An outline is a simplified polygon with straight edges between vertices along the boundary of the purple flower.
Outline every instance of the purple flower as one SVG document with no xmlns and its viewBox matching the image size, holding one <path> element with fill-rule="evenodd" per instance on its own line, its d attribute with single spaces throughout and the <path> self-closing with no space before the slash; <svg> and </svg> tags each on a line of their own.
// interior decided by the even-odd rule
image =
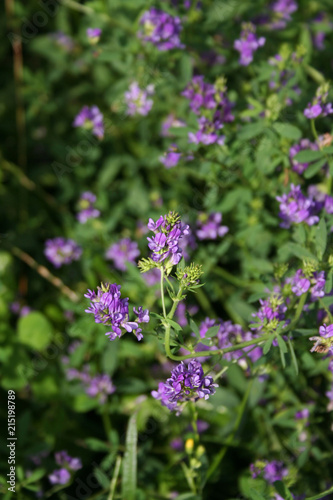
<svg viewBox="0 0 333 500">
<path fill-rule="evenodd" d="M 293 159 L 296 154 L 303 150 L 318 150 L 318 147 L 316 143 L 313 143 L 307 139 L 301 139 L 301 141 L 297 144 L 295 144 L 290 148 L 289 153 L 290 160 L 292 165 L 292 169 L 296 172 L 301 175 L 307 169 L 310 164 L 311 163 L 301 163 L 296 160 Z"/>
<path fill-rule="evenodd" d="M 171 112 L 162 123 L 162 127 L 161 134 L 164 137 L 171 137 L 172 135 L 169 131 L 170 128 L 178 128 L 183 127 L 186 125 L 184 121 L 177 119 Z"/>
<path fill-rule="evenodd" d="M 210 240 L 214 240 L 219 237 L 223 237 L 230 229 L 226 226 L 221 225 L 222 219 L 222 214 L 218 212 L 213 212 L 208 215 L 204 213 L 199 214 L 197 222 L 197 226 L 198 228 L 196 233 L 198 238 L 201 240 L 209 239 Z"/>
<path fill-rule="evenodd" d="M 87 28 L 86 32 L 87 36 L 92 44 L 96 44 L 99 41 L 102 31 L 100 28 Z"/>
<path fill-rule="evenodd" d="M 101 287 L 98 287 L 97 292 L 89 290 L 85 297 L 91 300 L 90 306 L 85 312 L 94 314 L 96 323 L 102 323 L 107 326 L 111 327 L 112 331 L 106 333 L 110 341 L 120 337 L 127 332 L 133 332 L 139 341 L 143 338 L 142 331 L 139 327 L 137 322 L 129 321 L 129 311 L 128 304 L 129 298 L 121 299 L 121 286 L 116 284 L 101 284 Z M 145 319 L 147 316 L 147 311 L 144 312 Z"/>
<path fill-rule="evenodd" d="M 280 203 L 280 210 L 279 215 L 282 220 L 281 227 L 285 228 L 289 228 L 292 223 L 299 223 L 304 222 L 308 225 L 313 225 L 319 222 L 319 218 L 316 214 L 318 206 L 312 197 L 307 198 L 301 191 L 301 187 L 291 184 L 291 189 L 289 193 L 276 198 Z"/>
<path fill-rule="evenodd" d="M 116 389 L 112 382 L 111 378 L 106 374 L 100 374 L 102 375 L 97 375 L 91 378 L 88 383 L 86 387 L 86 392 L 90 397 L 94 397 L 98 396 L 101 404 L 105 403 L 107 399 L 107 396 L 115 392 Z"/>
<path fill-rule="evenodd" d="M 320 335 L 325 338 L 329 338 L 333 336 L 333 324 L 326 326 L 326 324 L 322 324 L 324 325 L 320 326 L 319 331 Z"/>
<path fill-rule="evenodd" d="M 203 116 L 198 119 L 199 130 L 195 133 L 189 132 L 188 135 L 188 139 L 189 143 L 208 145 L 216 143 L 220 145 L 223 145 L 225 141 L 225 135 L 219 135 L 219 130 L 223 128 L 223 124 L 220 111 L 216 111 L 214 114 L 213 119 L 210 119 Z"/>
<path fill-rule="evenodd" d="M 106 253 L 106 259 L 113 260 L 115 268 L 121 271 L 127 271 L 127 263 L 135 263 L 135 259 L 140 255 L 140 253 L 137 242 L 132 241 L 128 238 L 124 238 L 110 246 Z"/>
<path fill-rule="evenodd" d="M 50 474 L 48 476 L 49 480 L 51 484 L 64 484 L 68 483 L 71 477 L 70 473 L 66 469 L 62 468 L 61 469 L 55 470 Z"/>
<path fill-rule="evenodd" d="M 324 210 L 329 214 L 333 214 L 333 197 L 326 195 L 325 198 L 324 206 Z"/>
<path fill-rule="evenodd" d="M 69 469 L 74 470 L 78 470 L 82 468 L 82 463 L 80 459 L 71 457 L 68 454 L 64 449 L 63 451 L 57 452 L 55 454 L 55 460 L 57 464 L 58 465 L 63 466 L 67 466 Z"/>
<path fill-rule="evenodd" d="M 152 269 L 148 271 L 143 274 L 143 277 L 147 284 L 147 286 L 152 287 L 158 283 L 160 282 L 160 275 L 161 271 L 159 269 L 155 268 Z"/>
<path fill-rule="evenodd" d="M 104 136 L 104 131 L 103 116 L 98 107 L 94 106 L 88 107 L 89 106 L 84 106 L 75 118 L 73 124 L 74 127 L 81 127 L 88 130 L 92 130 L 93 135 L 97 136 L 101 140 Z"/>
<path fill-rule="evenodd" d="M 77 245 L 75 241 L 61 237 L 56 238 L 47 240 L 45 243 L 44 253 L 46 257 L 56 268 L 60 268 L 63 264 L 69 264 L 75 260 L 79 260 L 82 253 L 82 249 Z"/>
<path fill-rule="evenodd" d="M 167 51 L 176 48 L 182 48 L 186 47 L 180 42 L 179 36 L 182 29 L 180 18 L 172 16 L 165 12 L 152 7 L 150 10 L 145 12 L 139 21 L 143 31 L 138 31 L 138 37 L 145 42 L 149 42 L 156 46 L 161 51 Z"/>
<path fill-rule="evenodd" d="M 250 470 L 252 474 L 252 478 L 255 478 L 262 474 L 265 480 L 271 484 L 272 484 L 276 481 L 280 480 L 281 481 L 284 477 L 288 475 L 288 470 L 283 463 L 278 461 L 274 460 L 270 462 L 265 460 L 266 461 L 258 461 L 250 465 Z"/>
<path fill-rule="evenodd" d="M 172 144 L 164 155 L 159 158 L 166 168 L 170 168 L 175 167 L 178 163 L 182 156 L 182 153 L 178 152 L 177 151 L 177 146 L 174 144 Z"/>
<path fill-rule="evenodd" d="M 309 103 L 307 107 L 304 111 L 304 115 L 309 119 L 314 119 L 320 116 L 324 117 L 328 115 L 333 113 L 332 103 L 326 103 L 328 95 L 328 85 L 324 83 L 317 89 L 316 94 L 311 103 Z"/>
<path fill-rule="evenodd" d="M 180 413 L 179 405 L 187 401 L 196 401 L 201 398 L 208 399 L 210 395 L 214 394 L 218 385 L 213 383 L 213 378 L 209 376 L 205 376 L 200 362 L 196 360 L 191 360 L 186 366 L 184 362 L 182 362 L 171 371 L 171 377 L 164 383 L 160 383 L 159 386 L 158 391 L 152 391 L 152 396 L 156 399 L 160 400 L 162 404 L 172 411 L 177 409 L 177 414 Z"/>
<path fill-rule="evenodd" d="M 166 266 L 172 266 L 178 264 L 182 257 L 182 252 L 179 246 L 179 241 L 183 236 L 188 234 L 190 226 L 182 224 L 178 215 L 171 212 L 168 215 L 162 216 L 155 222 L 151 219 L 149 219 L 148 228 L 155 233 L 152 238 L 148 237 L 148 247 L 152 252 L 151 257 L 153 261 L 157 263 L 164 262 Z"/>
<path fill-rule="evenodd" d="M 148 85 L 145 90 L 140 88 L 137 82 L 133 82 L 130 86 L 128 91 L 124 93 L 127 106 L 127 114 L 130 116 L 137 115 L 141 115 L 146 116 L 152 108 L 153 104 L 153 100 L 148 97 L 154 95 L 154 85 Z"/>
<path fill-rule="evenodd" d="M 291 20 L 291 14 L 297 10 L 298 6 L 295 0 L 278 0 L 272 4 L 271 9 L 275 14 L 273 22 L 270 26 L 273 29 L 277 29 L 277 30 L 285 28 L 287 24 L 287 22 Z"/>
<path fill-rule="evenodd" d="M 190 100 L 190 106 L 191 110 L 197 113 L 202 109 L 215 109 L 217 106 L 217 102 L 215 98 L 216 91 L 215 86 L 209 83 L 204 83 L 204 76 L 200 75 L 193 77 L 191 82 L 187 85 L 186 89 L 180 94 Z"/>
<path fill-rule="evenodd" d="M 283 327 L 287 326 L 288 322 L 289 321 L 285 321 L 285 312 L 287 311 L 287 307 L 284 302 L 283 298 L 278 291 L 274 291 L 266 300 L 261 299 L 259 300 L 260 306 L 258 312 L 251 314 L 255 319 L 255 323 L 252 325 L 250 325 L 251 330 L 256 330 L 260 331 L 265 327 L 269 327 L 269 329 L 275 331 L 280 321 L 284 321 Z"/>
<path fill-rule="evenodd" d="M 22 305 L 17 301 L 11 303 L 10 308 L 11 312 L 18 315 L 19 317 L 23 317 L 30 313 L 32 310 L 29 306 L 25 305 Z"/>
<path fill-rule="evenodd" d="M 96 196 L 91 192 L 87 191 L 87 192 L 82 193 L 79 201 L 79 213 L 77 214 L 77 218 L 80 223 L 86 223 L 87 220 L 91 218 L 96 218 L 100 216 L 100 211 L 94 208 L 94 204 L 96 200 Z"/>
<path fill-rule="evenodd" d="M 149 309 L 143 310 L 142 306 L 140 306 L 136 309 L 134 306 L 133 310 L 136 315 L 137 315 L 137 320 L 136 318 L 137 323 L 147 323 L 150 321 L 149 314 Z"/>
<path fill-rule="evenodd" d="M 264 45 L 266 40 L 264 37 L 257 38 L 255 34 L 256 28 L 252 23 L 242 23 L 242 30 L 240 39 L 234 41 L 234 47 L 240 54 L 240 58 L 239 63 L 244 66 L 249 65 L 253 60 L 253 53 L 260 47 Z"/>
<path fill-rule="evenodd" d="M 304 277 L 303 273 L 301 269 L 299 269 L 295 274 L 291 281 L 292 287 L 292 291 L 296 296 L 300 296 L 308 291 L 311 285 L 310 281 Z"/>
<path fill-rule="evenodd" d="M 60 31 L 53 33 L 50 34 L 50 36 L 56 43 L 57 44 L 69 52 L 73 51 L 74 47 L 75 49 L 75 44 L 72 38 Z"/>
</svg>

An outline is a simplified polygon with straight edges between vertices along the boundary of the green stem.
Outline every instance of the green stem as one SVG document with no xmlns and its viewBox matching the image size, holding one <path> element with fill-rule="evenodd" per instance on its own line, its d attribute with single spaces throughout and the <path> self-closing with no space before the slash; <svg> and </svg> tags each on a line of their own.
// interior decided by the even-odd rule
<svg viewBox="0 0 333 500">
<path fill-rule="evenodd" d="M 219 275 L 227 281 L 238 287 L 243 287 L 245 288 L 252 287 L 253 283 L 249 282 L 250 281 L 245 281 L 233 275 L 224 269 L 220 267 L 216 267 L 212 270 L 215 274 Z"/>
<path fill-rule="evenodd" d="M 332 493 L 333 491 L 333 487 L 331 487 L 331 488 L 325 491 L 320 494 L 310 497 L 308 497 L 304 500 L 318 500 L 324 497 L 329 493 Z"/>
<path fill-rule="evenodd" d="M 206 480 L 208 480 L 215 471 L 223 459 L 229 447 L 232 442 L 239 427 L 244 413 L 250 392 L 252 388 L 253 382 L 253 378 L 249 383 L 246 391 L 243 398 L 238 416 L 235 425 L 234 429 L 232 433 L 227 440 L 225 446 L 221 449 L 219 453 L 214 459 L 212 463 L 207 472 Z"/>
<path fill-rule="evenodd" d="M 311 129 L 317 144 L 318 144 L 319 147 L 318 140 L 318 135 L 315 124 L 315 120 L 313 119 L 310 120 L 311 125 Z"/>
<path fill-rule="evenodd" d="M 121 456 L 118 456 L 116 460 L 115 469 L 114 467 L 114 472 L 110 485 L 110 492 L 108 496 L 107 500 L 113 500 L 116 488 L 118 478 L 121 464 L 122 459 Z"/>
<path fill-rule="evenodd" d="M 200 439 L 197 426 L 198 415 L 197 410 L 195 403 L 191 401 L 190 403 L 190 407 L 192 415 L 192 425 L 195 437 L 195 442 L 198 443 Z"/>
<path fill-rule="evenodd" d="M 111 423 L 109 415 L 105 406 L 104 407 L 102 411 L 102 416 L 103 424 L 105 432 L 108 441 L 110 439 L 111 425 Z"/>
<path fill-rule="evenodd" d="M 164 318 L 166 318 L 165 298 L 164 293 L 164 268 L 162 267 L 160 268 L 161 274 L 160 280 L 161 296 L 163 313 Z"/>
</svg>

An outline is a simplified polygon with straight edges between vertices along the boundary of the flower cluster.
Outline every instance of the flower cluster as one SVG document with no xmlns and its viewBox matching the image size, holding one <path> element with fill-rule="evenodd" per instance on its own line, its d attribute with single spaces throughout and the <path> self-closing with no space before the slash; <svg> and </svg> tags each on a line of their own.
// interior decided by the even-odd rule
<svg viewBox="0 0 333 500">
<path fill-rule="evenodd" d="M 274 460 L 270 462 L 265 460 L 263 461 L 257 461 L 253 464 L 250 465 L 250 470 L 252 474 L 252 478 L 257 478 L 260 474 L 268 483 L 273 484 L 275 481 L 284 480 L 282 479 L 288 475 L 288 470 L 282 462 Z"/>
<path fill-rule="evenodd" d="M 291 189 L 289 193 L 276 198 L 280 203 L 280 210 L 279 215 L 282 220 L 281 227 L 285 228 L 289 228 L 292 223 L 299 223 L 304 222 L 309 226 L 319 223 L 319 217 L 316 215 L 318 211 L 318 205 L 312 196 L 307 197 L 301 192 L 301 187 L 291 184 Z"/>
<path fill-rule="evenodd" d="M 161 131 L 161 135 L 164 137 L 169 137 L 172 135 L 169 131 L 170 128 L 180 128 L 185 126 L 186 125 L 184 121 L 177 119 L 174 114 L 170 113 L 162 123 Z"/>
<path fill-rule="evenodd" d="M 239 63 L 244 66 L 249 65 L 253 60 L 253 53 L 260 47 L 264 45 L 266 40 L 263 36 L 259 38 L 255 35 L 256 27 L 251 23 L 242 23 L 242 29 L 240 39 L 234 41 L 234 47 L 240 54 L 240 58 Z"/>
<path fill-rule="evenodd" d="M 66 451 L 62 451 L 55 453 L 55 461 L 61 468 L 53 471 L 48 477 L 51 484 L 64 484 L 68 483 L 71 477 L 71 472 L 78 470 L 82 468 L 82 464 L 80 459 L 76 458 L 70 457 Z"/>
<path fill-rule="evenodd" d="M 77 218 L 80 223 L 86 223 L 87 220 L 91 218 L 96 218 L 100 216 L 100 211 L 95 208 L 94 204 L 96 201 L 96 196 L 92 192 L 86 191 L 81 196 L 78 203 L 79 213 L 77 214 Z"/>
<path fill-rule="evenodd" d="M 154 85 L 148 85 L 146 89 L 141 89 L 137 82 L 132 82 L 130 86 L 128 91 L 124 94 L 127 105 L 127 115 L 131 116 L 138 115 L 146 116 L 152 108 L 153 104 L 153 100 L 148 98 L 154 94 Z"/>
<path fill-rule="evenodd" d="M 74 127 L 81 127 L 87 130 L 92 130 L 93 135 L 94 135 L 100 139 L 104 138 L 104 130 L 103 115 L 97 106 L 84 106 L 75 118 L 73 124 Z"/>
<path fill-rule="evenodd" d="M 93 398 L 98 396 L 99 403 L 103 404 L 107 401 L 107 396 L 115 392 L 116 389 L 109 375 L 105 374 L 98 374 L 92 377 L 89 372 L 89 365 L 84 365 L 82 372 L 74 368 L 67 368 L 66 375 L 68 380 L 80 380 L 83 384 L 85 391 L 87 395 Z"/>
<path fill-rule="evenodd" d="M 85 312 L 94 314 L 96 323 L 101 323 L 113 329 L 105 334 L 110 340 L 114 340 L 118 337 L 120 338 L 125 332 L 133 332 L 139 341 L 143 338 L 142 329 L 138 327 L 140 323 L 149 323 L 149 312 L 141 307 L 132 308 L 137 317 L 135 322 L 129 320 L 129 308 L 128 306 L 129 298 L 121 298 L 121 286 L 116 284 L 103 284 L 103 282 L 96 292 L 89 290 L 84 296 L 90 300 L 90 306 Z"/>
<path fill-rule="evenodd" d="M 18 315 L 19 317 L 23 317 L 30 313 L 32 310 L 29 306 L 25 305 L 23 305 L 18 301 L 14 301 L 16 302 L 12 302 L 10 306 L 10 309 L 12 313 Z"/>
<path fill-rule="evenodd" d="M 281 295 L 277 292 L 273 292 L 269 298 L 265 299 L 259 299 L 260 306 L 259 310 L 251 315 L 255 318 L 255 322 L 249 326 L 253 330 L 255 329 L 259 331 L 263 329 L 270 331 L 275 331 L 281 322 L 284 321 L 282 325 L 283 327 L 287 326 L 288 322 L 289 321 L 285 321 L 285 314 L 287 310 L 287 307 Z"/>
<path fill-rule="evenodd" d="M 128 238 L 124 238 L 110 246 L 105 255 L 107 259 L 113 260 L 115 268 L 121 271 L 127 271 L 127 263 L 135 263 L 136 258 L 140 255 L 140 251 L 136 242 Z"/>
<path fill-rule="evenodd" d="M 296 296 L 300 296 L 305 293 L 310 289 L 311 295 L 311 300 L 314 301 L 325 296 L 325 283 L 326 283 L 324 271 L 318 272 L 313 272 L 310 276 L 306 277 L 301 269 L 296 271 L 296 272 L 292 279 L 291 278 L 292 291 Z"/>
<path fill-rule="evenodd" d="M 189 233 L 189 226 L 181 223 L 179 215 L 171 211 L 168 215 L 162 216 L 155 222 L 150 218 L 148 224 L 148 229 L 154 232 L 154 236 L 152 238 L 148 237 L 148 248 L 152 251 L 151 258 L 155 263 L 161 263 L 163 262 L 166 269 L 171 269 L 172 266 L 178 264 L 182 257 L 182 252 L 179 243 L 181 238 Z"/>
<path fill-rule="evenodd" d="M 156 46 L 161 51 L 167 51 L 176 48 L 182 48 L 186 47 L 181 42 L 179 36 L 182 29 L 180 18 L 172 16 L 165 12 L 152 7 L 150 10 L 144 13 L 140 20 L 140 24 L 143 30 L 138 33 L 139 38 L 146 42 L 149 42 Z"/>
<path fill-rule="evenodd" d="M 89 40 L 91 44 L 95 44 L 99 41 L 102 31 L 100 28 L 87 28 L 86 33 Z"/>
<path fill-rule="evenodd" d="M 56 268 L 60 268 L 63 264 L 69 264 L 75 260 L 79 260 L 82 253 L 82 249 L 78 246 L 76 242 L 71 239 L 66 239 L 62 237 L 56 237 L 58 238 L 50 239 L 46 240 L 45 245 L 44 253 L 46 257 Z"/>
<path fill-rule="evenodd" d="M 175 167 L 178 163 L 182 156 L 182 154 L 178 149 L 176 144 L 171 144 L 168 149 L 168 150 L 164 155 L 159 158 L 166 168 L 170 168 Z"/>
<path fill-rule="evenodd" d="M 230 229 L 226 226 L 221 225 L 222 219 L 222 214 L 218 212 L 213 212 L 209 214 L 203 213 L 199 214 L 197 221 L 197 228 L 198 228 L 196 232 L 197 236 L 200 240 L 214 240 L 219 237 L 223 237 Z"/>
<path fill-rule="evenodd" d="M 297 10 L 298 6 L 295 0 L 278 0 L 272 4 L 271 9 L 274 14 L 273 20 L 270 26 L 273 29 L 279 30 L 285 28 L 287 24 L 291 19 L 291 14 Z"/>
<path fill-rule="evenodd" d="M 328 84 L 323 84 L 317 89 L 316 94 L 311 103 L 309 103 L 307 107 L 304 111 L 304 115 L 309 119 L 314 119 L 320 116 L 326 116 L 333 113 L 333 108 L 331 103 L 326 103 L 328 95 Z"/>
<path fill-rule="evenodd" d="M 152 396 L 156 399 L 161 401 L 162 405 L 166 406 L 170 411 L 177 410 L 178 415 L 180 411 L 179 405 L 187 401 L 196 401 L 201 398 L 208 399 L 210 395 L 214 394 L 218 385 L 214 383 L 213 378 L 209 376 L 205 376 L 200 362 L 196 360 L 191 360 L 187 365 L 183 362 L 173 369 L 170 376 L 165 383 L 161 382 L 158 387 L 158 391 L 152 391 Z"/>
<path fill-rule="evenodd" d="M 318 148 L 317 144 L 312 142 L 308 139 L 301 139 L 301 140 L 298 144 L 294 144 L 290 149 L 289 151 L 289 155 L 292 166 L 292 170 L 296 172 L 301 175 L 307 169 L 310 164 L 311 163 L 301 163 L 294 159 L 294 156 L 303 150 L 318 150 Z"/>
<path fill-rule="evenodd" d="M 233 121 L 234 117 L 231 112 L 232 108 L 232 104 L 229 100 L 226 93 L 227 88 L 225 84 L 225 78 L 218 79 L 214 84 L 206 83 L 203 76 L 199 75 L 194 77 L 182 93 L 190 102 L 190 107 L 197 115 L 207 110 L 211 110 L 211 113 L 206 113 L 198 118 L 199 129 L 196 133 L 190 132 L 188 136 L 190 143 L 209 145 L 215 143 L 222 145 L 224 144 L 225 136 L 220 136 L 219 132 L 223 127 L 225 123 Z"/>
</svg>

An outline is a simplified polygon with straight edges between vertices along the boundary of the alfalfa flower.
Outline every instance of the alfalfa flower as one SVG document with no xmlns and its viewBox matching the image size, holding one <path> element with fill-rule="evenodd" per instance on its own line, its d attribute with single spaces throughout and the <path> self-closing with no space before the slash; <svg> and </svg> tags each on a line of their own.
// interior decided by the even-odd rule
<svg viewBox="0 0 333 500">
<path fill-rule="evenodd" d="M 105 255 L 108 260 L 112 260 L 115 268 L 121 271 L 127 271 L 127 263 L 135 263 L 136 258 L 140 255 L 140 250 L 139 250 L 137 242 L 133 241 L 129 238 L 123 238 L 110 246 Z"/>
<path fill-rule="evenodd" d="M 60 268 L 64 264 L 69 264 L 74 261 L 80 259 L 82 253 L 82 249 L 77 244 L 74 240 L 61 237 L 58 237 L 53 239 L 48 239 L 45 243 L 44 255 L 56 268 Z"/>
<path fill-rule="evenodd" d="M 77 215 L 77 220 L 82 224 L 86 223 L 87 220 L 91 218 L 96 218 L 100 216 L 100 211 L 95 208 L 94 204 L 96 201 L 96 195 L 89 191 L 87 191 L 82 193 L 80 198 L 78 204 L 79 211 Z"/>
<path fill-rule="evenodd" d="M 240 58 L 239 63 L 244 66 L 249 65 L 253 60 L 253 53 L 265 44 L 266 39 L 263 37 L 257 37 L 255 33 L 257 28 L 251 23 L 242 23 L 242 30 L 240 39 L 235 40 L 234 44 L 234 48 L 240 53 Z"/>
<path fill-rule="evenodd" d="M 100 28 L 87 28 L 86 33 L 89 40 L 91 44 L 95 44 L 99 41 L 102 31 Z"/>
<path fill-rule="evenodd" d="M 74 127 L 79 127 L 83 128 L 87 130 L 91 130 L 93 134 L 101 140 L 104 136 L 104 132 L 103 115 L 100 111 L 98 107 L 94 105 L 90 107 L 88 106 L 84 106 L 75 118 L 73 124 Z"/>
<path fill-rule="evenodd" d="M 128 91 L 125 92 L 125 100 L 127 104 L 127 114 L 130 116 L 139 115 L 146 116 L 151 109 L 153 105 L 153 101 L 150 97 L 154 94 L 154 85 L 148 85 L 146 89 L 141 89 L 137 82 L 132 82 L 130 86 Z"/>
<path fill-rule="evenodd" d="M 138 34 L 138 37 L 145 42 L 149 42 L 156 46 L 161 51 L 167 51 L 176 48 L 184 48 L 184 46 L 181 42 L 179 36 L 182 29 L 180 18 L 169 14 L 156 8 L 152 8 L 143 14 L 140 20 L 141 29 Z"/>
</svg>

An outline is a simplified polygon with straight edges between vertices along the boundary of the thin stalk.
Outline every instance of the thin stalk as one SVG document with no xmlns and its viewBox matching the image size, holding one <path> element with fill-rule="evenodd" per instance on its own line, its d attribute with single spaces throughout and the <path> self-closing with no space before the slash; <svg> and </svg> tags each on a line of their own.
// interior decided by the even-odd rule
<svg viewBox="0 0 333 500">
<path fill-rule="evenodd" d="M 104 405 L 104 407 L 102 411 L 102 416 L 103 424 L 105 432 L 108 441 L 110 439 L 111 425 L 109 414 L 107 413 L 107 409 Z"/>
<path fill-rule="evenodd" d="M 45 267 L 39 264 L 28 254 L 17 247 L 11 245 L 10 247 L 12 254 L 24 262 L 30 267 L 35 270 L 38 274 L 48 281 L 54 286 L 60 289 L 63 294 L 67 296 L 74 302 L 79 302 L 79 296 L 72 290 L 63 283 L 59 278 L 55 276 Z"/>
<path fill-rule="evenodd" d="M 122 459 L 121 456 L 118 456 L 116 460 L 115 469 L 114 467 L 114 472 L 110 485 L 110 492 L 108 496 L 107 500 L 113 500 L 116 488 L 118 478 L 121 464 Z"/>
<path fill-rule="evenodd" d="M 310 497 L 308 497 L 304 500 L 318 500 L 324 497 L 328 494 L 333 492 L 333 487 L 331 487 L 331 488 L 325 491 L 320 494 Z"/>
<path fill-rule="evenodd" d="M 163 314 L 164 318 L 166 318 L 165 298 L 164 293 L 164 270 L 163 265 L 160 269 L 161 273 L 160 281 L 161 295 L 162 304 Z"/>
<path fill-rule="evenodd" d="M 237 418 L 234 429 L 232 433 L 227 440 L 226 444 L 220 451 L 213 461 L 207 472 L 206 480 L 208 480 L 215 471 L 223 459 L 229 447 L 232 442 L 239 427 L 245 411 L 246 406 L 253 383 L 253 378 L 249 383 L 241 404 L 240 411 Z"/>
<path fill-rule="evenodd" d="M 224 269 L 220 267 L 213 267 L 213 272 L 218 275 L 219 275 L 227 281 L 236 286 L 239 287 L 247 288 L 252 287 L 253 283 L 249 282 L 250 281 L 245 281 L 233 275 Z"/>
</svg>

